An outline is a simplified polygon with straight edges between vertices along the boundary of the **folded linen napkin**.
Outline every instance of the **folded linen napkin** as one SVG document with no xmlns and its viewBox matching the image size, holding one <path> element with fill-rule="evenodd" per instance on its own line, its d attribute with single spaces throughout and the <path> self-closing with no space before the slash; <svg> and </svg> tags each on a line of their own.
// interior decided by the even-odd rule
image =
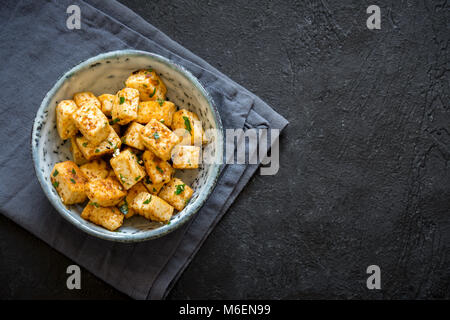
<svg viewBox="0 0 450 320">
<path fill-rule="evenodd" d="M 136 299 L 160 299 L 165 297 L 174 283 L 192 259 L 206 238 L 257 169 L 259 165 L 225 165 L 215 190 L 200 211 L 184 226 L 162 238 L 134 244 L 117 243 L 95 238 L 79 230 L 62 218 L 45 197 L 35 176 L 30 151 L 30 135 L 35 114 L 45 94 L 63 73 L 85 59 L 107 51 L 130 48 L 157 53 L 182 65 L 194 74 L 211 94 L 220 113 L 224 128 L 270 128 L 283 129 L 288 122 L 260 99 L 169 38 L 126 7 L 115 1 L 62 1 L 26 0 L 22 1 L 5 1 L 0 12 L 0 59 L 5 62 L 0 71 L 0 85 L 7 103 L 0 104 L 2 115 L 0 119 L 2 150 L 0 157 L 0 212 L 117 289 Z M 82 29 L 70 30 L 66 27 L 67 7 L 74 4 L 80 6 L 82 17 Z"/>
</svg>

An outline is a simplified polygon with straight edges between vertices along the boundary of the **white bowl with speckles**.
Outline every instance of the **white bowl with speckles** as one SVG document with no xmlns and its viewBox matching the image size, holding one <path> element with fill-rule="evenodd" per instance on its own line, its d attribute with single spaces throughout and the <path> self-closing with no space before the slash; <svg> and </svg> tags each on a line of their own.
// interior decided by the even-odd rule
<svg viewBox="0 0 450 320">
<path fill-rule="evenodd" d="M 216 184 L 220 171 L 223 153 L 223 130 L 220 117 L 211 97 L 196 78 L 184 68 L 159 55 L 135 50 L 121 50 L 101 54 L 80 63 L 63 75 L 45 96 L 36 115 L 34 122 L 31 141 L 32 153 L 36 175 L 42 187 L 43 191 L 57 211 L 67 220 L 80 229 L 94 236 L 108 240 L 124 242 L 131 242 L 142 241 L 160 237 L 169 233 L 179 227 L 193 216 L 201 207 L 209 196 Z M 132 71 L 150 67 L 157 71 L 167 87 L 167 98 L 180 108 L 184 108 L 197 113 L 205 130 L 210 129 L 215 129 L 210 141 L 203 151 L 203 155 L 213 159 L 212 164 L 203 164 L 198 170 L 177 170 L 176 176 L 179 177 L 194 189 L 193 197 L 184 210 L 174 215 L 169 224 L 162 224 L 150 221 L 140 216 L 125 219 L 122 227 L 115 231 L 110 231 L 85 220 L 80 217 L 84 205 L 64 206 L 50 181 L 50 173 L 55 163 L 72 159 L 69 148 L 70 142 L 61 140 L 56 129 L 55 108 L 59 101 L 66 99 L 72 99 L 74 93 L 82 91 L 91 91 L 98 95 L 105 93 L 114 94 L 124 86 L 124 81 Z"/>
</svg>

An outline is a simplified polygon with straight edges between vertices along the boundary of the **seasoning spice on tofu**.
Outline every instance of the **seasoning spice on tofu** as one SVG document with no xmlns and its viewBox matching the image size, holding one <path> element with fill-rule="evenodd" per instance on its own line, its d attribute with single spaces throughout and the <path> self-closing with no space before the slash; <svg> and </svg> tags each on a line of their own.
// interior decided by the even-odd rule
<svg viewBox="0 0 450 320">
<path fill-rule="evenodd" d="M 75 122 L 73 118 L 74 113 L 77 111 L 78 107 L 73 100 L 64 100 L 59 102 L 56 108 L 56 124 L 58 133 L 61 139 L 65 140 L 72 137 L 77 134 L 78 130 Z"/>
<path fill-rule="evenodd" d="M 125 88 L 119 91 L 118 91 L 115 97 L 114 102 L 112 109 L 112 117 L 113 121 L 117 121 L 118 124 L 123 125 L 127 124 L 137 118 L 137 114 L 139 102 L 139 91 L 135 89 L 131 88 Z"/>
<path fill-rule="evenodd" d="M 102 112 L 99 108 L 92 104 L 84 104 L 74 113 L 73 118 L 78 128 L 84 137 L 93 145 L 97 145 L 107 138 L 110 133 L 110 128 L 108 120 L 106 116 Z"/>
<path fill-rule="evenodd" d="M 113 231 L 117 229 L 122 226 L 123 222 L 124 216 L 117 208 L 113 207 L 100 207 L 95 203 L 89 202 L 81 213 L 81 217 L 86 220 L 90 221 L 107 229 Z"/>
<path fill-rule="evenodd" d="M 177 145 L 173 150 L 172 154 L 172 158 L 173 168 L 178 169 L 195 169 L 199 167 L 200 155 L 200 147 L 196 146 Z"/>
<path fill-rule="evenodd" d="M 121 140 L 117 134 L 111 126 L 109 128 L 109 134 L 106 140 L 102 141 L 99 145 L 95 145 L 90 142 L 83 136 L 79 136 L 75 138 L 78 147 L 84 156 L 87 160 L 91 160 L 99 158 L 105 155 L 114 153 L 115 150 L 120 150 L 121 144 Z"/>
<path fill-rule="evenodd" d="M 107 178 L 103 179 L 98 179 L 90 180 L 86 185 L 86 193 L 91 202 L 98 204 L 100 206 L 105 207 L 117 205 L 126 195 L 125 191 L 121 184 L 114 178 Z"/>
<path fill-rule="evenodd" d="M 106 116 L 110 117 L 112 113 L 112 108 L 114 103 L 115 97 L 115 95 L 111 94 L 103 94 L 98 97 L 98 99 L 101 104 L 101 110 Z"/>
<path fill-rule="evenodd" d="M 65 162 L 56 163 L 51 173 L 50 178 L 53 186 L 58 193 L 62 201 L 65 205 L 69 205 L 83 202 L 86 200 L 85 185 L 88 180 L 84 174 L 76 164 L 72 161 L 63 161 Z"/>
<path fill-rule="evenodd" d="M 124 134 L 122 138 L 123 143 L 136 149 L 142 150 L 146 149 L 141 139 L 141 135 L 140 133 L 144 126 L 136 122 L 132 122 L 127 129 Z"/>
<path fill-rule="evenodd" d="M 91 92 L 81 92 L 74 94 L 74 95 L 73 99 L 78 106 L 79 107 L 81 107 L 88 104 L 93 105 L 100 109 L 101 109 L 101 104 L 97 97 Z"/>
<path fill-rule="evenodd" d="M 159 158 L 155 154 L 148 150 L 143 153 L 142 158 L 144 162 L 145 169 L 153 184 L 157 184 L 169 182 L 175 172 L 170 163 Z"/>
<path fill-rule="evenodd" d="M 88 179 L 89 180 L 99 179 L 103 179 L 107 178 L 109 174 L 109 170 L 108 165 L 104 160 L 100 159 L 96 160 L 94 160 L 80 166 L 80 168 Z"/>
<path fill-rule="evenodd" d="M 114 171 L 117 178 L 120 182 L 128 191 L 131 187 L 145 177 L 146 173 L 143 167 L 138 164 L 138 160 L 135 154 L 133 154 L 130 149 L 126 149 L 110 160 L 110 164 Z"/>
<path fill-rule="evenodd" d="M 175 104 L 169 101 L 157 100 L 159 101 L 141 101 L 139 105 L 138 114 L 136 121 L 142 124 L 146 124 L 152 119 L 159 121 L 169 127 L 171 126 L 173 114 L 176 112 L 176 108 Z"/>
<path fill-rule="evenodd" d="M 126 196 L 118 205 L 119 210 L 124 214 L 126 219 L 127 219 L 135 215 L 135 211 L 131 206 L 135 198 L 139 193 L 148 191 L 142 182 L 139 182 L 129 189 Z"/>
<path fill-rule="evenodd" d="M 170 182 L 164 185 L 162 189 L 158 195 L 163 199 L 174 207 L 179 211 L 182 211 L 186 205 L 189 201 L 193 194 L 193 189 L 191 188 L 181 180 L 177 178 L 173 178 Z"/>
<path fill-rule="evenodd" d="M 140 96 L 140 100 L 144 101 L 151 100 L 156 100 L 158 99 L 165 100 L 167 90 L 165 85 L 161 79 L 156 73 L 153 69 L 144 69 L 135 71 L 129 76 L 125 82 L 126 87 L 133 88 L 139 90 Z"/>
<path fill-rule="evenodd" d="M 170 130 L 170 129 L 160 122 L 152 118 L 149 123 L 141 130 L 141 135 L 142 141 L 145 147 L 149 149 L 158 157 L 164 160 L 169 160 L 171 157 L 171 152 L 174 146 L 179 143 L 179 137 Z"/>
<path fill-rule="evenodd" d="M 132 203 L 132 208 L 139 214 L 150 220 L 162 222 L 168 222 L 173 214 L 174 208 L 169 204 L 165 201 L 157 196 L 146 192 L 142 192 L 137 195 L 134 199 Z"/>
</svg>

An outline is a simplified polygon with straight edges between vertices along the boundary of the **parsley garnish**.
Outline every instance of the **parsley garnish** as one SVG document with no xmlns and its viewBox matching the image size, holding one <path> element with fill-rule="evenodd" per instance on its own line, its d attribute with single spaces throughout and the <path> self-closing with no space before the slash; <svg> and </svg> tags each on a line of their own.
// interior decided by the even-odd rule
<svg viewBox="0 0 450 320">
<path fill-rule="evenodd" d="M 156 166 L 156 168 L 159 172 L 163 174 L 164 172 L 165 171 L 158 166 Z"/>
<path fill-rule="evenodd" d="M 57 181 L 56 180 L 53 184 L 53 185 L 56 189 L 59 185 L 59 182 Z"/>
<path fill-rule="evenodd" d="M 152 94 L 149 94 L 149 96 L 150 98 L 154 96 L 156 92 L 156 87 L 155 87 Z"/>
<path fill-rule="evenodd" d="M 148 176 L 147 175 L 145 182 L 147 184 L 152 184 L 152 182 Z"/>
<path fill-rule="evenodd" d="M 135 178 L 135 181 L 137 181 L 142 177 L 140 176 L 139 176 Z"/>
<path fill-rule="evenodd" d="M 82 144 L 84 146 L 82 147 L 87 147 L 88 143 L 86 142 Z"/>
<path fill-rule="evenodd" d="M 53 174 L 53 177 L 56 177 L 58 174 L 59 173 L 57 169 L 56 168 Z"/>
<path fill-rule="evenodd" d="M 123 104 L 125 102 L 125 98 L 124 97 L 120 97 L 120 103 L 118 104 Z"/>
<path fill-rule="evenodd" d="M 185 189 L 185 184 L 180 184 L 182 185 L 177 185 L 176 187 L 176 191 L 174 192 L 177 196 L 178 195 L 184 191 Z"/>
<path fill-rule="evenodd" d="M 91 202 L 90 204 L 98 208 L 100 206 L 95 202 Z"/>
<path fill-rule="evenodd" d="M 159 97 L 157 100 L 157 101 L 161 107 L 164 103 L 164 100 L 160 99 Z"/>
<path fill-rule="evenodd" d="M 155 139 L 159 139 L 160 137 L 158 133 L 159 132 L 155 132 L 153 136 L 154 136 Z"/>
<path fill-rule="evenodd" d="M 156 188 L 151 189 L 154 191 L 152 192 L 156 192 L 157 191 Z"/>
<path fill-rule="evenodd" d="M 142 203 L 144 204 L 149 204 L 152 198 L 152 196 L 149 197 L 151 198 L 149 198 Z"/>
<path fill-rule="evenodd" d="M 95 153 L 99 153 L 100 151 L 101 150 L 97 149 L 96 148 Z"/>
<path fill-rule="evenodd" d="M 74 184 L 77 182 L 75 180 L 71 178 L 70 181 Z"/>
<path fill-rule="evenodd" d="M 115 119 L 110 121 L 109 124 L 112 125 L 113 125 L 120 121 L 119 118 L 117 118 Z"/>
<path fill-rule="evenodd" d="M 119 207 L 119 209 L 124 215 L 128 214 L 129 210 L 127 200 L 126 202 L 126 197 L 124 200 L 124 204 Z"/>
<path fill-rule="evenodd" d="M 191 124 L 189 118 L 185 116 L 183 116 L 184 121 L 186 130 L 191 134 L 192 128 L 191 129 Z"/>
<path fill-rule="evenodd" d="M 72 169 L 72 173 L 75 174 L 77 173 L 75 171 L 73 167 Z"/>
<path fill-rule="evenodd" d="M 152 72 L 153 70 L 154 69 L 151 68 L 147 69 L 148 72 Z"/>
<path fill-rule="evenodd" d="M 163 119 L 161 119 L 160 122 L 163 123 L 166 121 Z"/>
</svg>

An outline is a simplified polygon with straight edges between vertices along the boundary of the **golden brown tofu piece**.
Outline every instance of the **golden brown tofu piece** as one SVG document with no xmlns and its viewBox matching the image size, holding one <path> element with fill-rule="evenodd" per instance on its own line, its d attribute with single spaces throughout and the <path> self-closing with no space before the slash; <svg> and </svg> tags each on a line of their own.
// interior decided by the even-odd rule
<svg viewBox="0 0 450 320">
<path fill-rule="evenodd" d="M 114 206 L 121 202 L 121 201 L 126 195 L 124 189 L 120 183 L 114 178 L 107 178 L 105 179 L 98 179 L 90 180 L 86 185 L 86 193 L 91 202 L 98 205 L 103 207 Z"/>
<path fill-rule="evenodd" d="M 115 95 L 111 94 L 103 94 L 98 97 L 98 99 L 101 104 L 101 110 L 107 117 L 111 116 L 112 112 L 112 108 L 114 103 L 115 97 Z"/>
<path fill-rule="evenodd" d="M 149 123 L 141 130 L 141 135 L 142 141 L 145 147 L 152 151 L 155 155 L 164 160 L 169 160 L 171 157 L 171 152 L 174 146 L 180 142 L 179 137 L 170 130 L 170 129 L 160 122 L 152 118 Z"/>
<path fill-rule="evenodd" d="M 58 193 L 62 201 L 66 205 L 68 205 L 85 202 L 86 198 L 85 189 L 85 185 L 88 180 L 84 174 L 76 164 L 72 161 L 63 161 L 55 164 L 50 176 L 52 184 Z"/>
<path fill-rule="evenodd" d="M 137 118 L 137 114 L 139 102 L 139 91 L 135 89 L 131 88 L 125 88 L 117 92 L 114 102 L 112 110 L 112 119 L 120 125 L 124 125 L 129 123 Z"/>
<path fill-rule="evenodd" d="M 92 104 L 87 103 L 89 104 L 85 104 L 81 107 L 74 113 L 73 118 L 78 128 L 82 134 L 91 144 L 96 146 L 106 139 L 110 133 L 110 126 L 107 118 L 99 108 Z"/>
<path fill-rule="evenodd" d="M 172 158 L 173 168 L 178 169 L 195 169 L 199 167 L 200 155 L 200 147 L 196 146 L 186 145 L 178 145 L 174 147 L 172 154 Z"/>
<path fill-rule="evenodd" d="M 165 183 L 164 182 L 156 184 L 153 183 L 149 176 L 147 176 L 142 180 L 144 185 L 147 189 L 149 193 L 157 195 Z"/>
<path fill-rule="evenodd" d="M 206 143 L 206 139 L 204 137 L 204 133 L 201 122 L 196 114 L 185 109 L 182 109 L 175 112 L 172 119 L 172 130 L 181 138 L 182 142 L 181 144 L 194 145 L 200 145 Z"/>
<path fill-rule="evenodd" d="M 112 127 L 110 125 L 109 130 L 109 135 L 106 140 L 102 141 L 101 143 L 96 146 L 92 144 L 83 136 L 79 136 L 75 138 L 76 143 L 79 149 L 83 155 L 87 160 L 91 160 L 99 158 L 107 154 L 112 154 L 116 150 L 120 150 L 121 145 L 121 141 L 119 137 Z"/>
<path fill-rule="evenodd" d="M 174 170 L 170 164 L 170 163 L 159 158 L 149 150 L 147 150 L 143 153 L 142 157 L 146 171 L 150 178 L 153 184 L 157 184 L 169 182 L 174 174 Z"/>
<path fill-rule="evenodd" d="M 145 177 L 146 173 L 144 168 L 139 164 L 136 155 L 129 149 L 125 149 L 116 156 L 111 159 L 110 162 L 111 166 L 113 169 L 117 178 L 127 190 L 129 189 L 138 182 Z"/>
<path fill-rule="evenodd" d="M 181 180 L 177 178 L 173 178 L 170 182 L 164 185 L 162 189 L 158 195 L 174 207 L 179 211 L 182 211 L 187 204 L 191 198 L 193 194 L 193 189 L 191 188 Z"/>
<path fill-rule="evenodd" d="M 101 109 L 101 104 L 100 102 L 95 95 L 91 92 L 81 92 L 74 94 L 74 95 L 73 99 L 78 106 L 79 107 L 89 104 L 93 105 L 100 109 Z"/>
<path fill-rule="evenodd" d="M 72 137 L 76 135 L 78 131 L 78 129 L 73 118 L 74 113 L 77 111 L 78 107 L 73 100 L 64 100 L 59 102 L 56 108 L 56 120 L 57 130 L 59 135 L 62 140 L 65 140 Z"/>
<path fill-rule="evenodd" d="M 156 101 L 141 101 L 139 105 L 138 112 L 138 116 L 136 121 L 143 124 L 147 124 L 151 119 L 157 120 L 169 127 L 171 126 L 173 114 L 176 112 L 176 105 L 169 101 L 158 100 Z"/>
<path fill-rule="evenodd" d="M 140 100 L 144 101 L 151 100 L 156 100 L 158 99 L 165 100 L 167 90 L 165 85 L 161 79 L 154 70 L 150 69 L 142 69 L 134 72 L 129 76 L 125 83 L 127 87 L 132 88 L 139 90 L 140 94 Z"/>
<path fill-rule="evenodd" d="M 143 216 L 148 219 L 155 221 L 164 222 L 168 222 L 173 214 L 174 208 L 164 200 L 155 195 L 153 195 L 147 192 L 142 192 L 137 195 L 134 199 L 131 206 L 137 213 Z"/>
<path fill-rule="evenodd" d="M 123 222 L 124 216 L 116 207 L 101 207 L 91 202 L 89 202 L 86 206 L 81 214 L 81 217 L 86 220 L 90 221 L 107 229 L 113 231 L 117 229 L 122 226 Z"/>
<path fill-rule="evenodd" d="M 136 122 L 132 122 L 128 127 L 124 134 L 122 138 L 122 143 L 123 143 L 136 149 L 143 150 L 145 149 L 144 145 L 141 139 L 141 135 L 140 133 L 144 126 Z"/>
<path fill-rule="evenodd" d="M 147 192 L 147 190 L 145 186 L 144 186 L 142 182 L 139 182 L 129 189 L 125 198 L 120 202 L 118 206 L 120 211 L 124 214 L 125 214 L 125 218 L 127 219 L 135 215 L 135 212 L 131 205 L 133 203 L 134 199 L 139 193 L 143 192 Z"/>
<path fill-rule="evenodd" d="M 96 160 L 94 160 L 87 163 L 81 166 L 80 167 L 80 168 L 88 179 L 89 180 L 100 179 L 104 179 L 108 177 L 109 173 L 109 169 L 108 165 L 104 160 L 100 159 Z"/>
<path fill-rule="evenodd" d="M 71 137 L 70 140 L 71 146 L 70 144 L 70 149 L 73 159 L 74 162 L 79 166 L 84 164 L 88 162 L 89 161 L 85 158 L 84 158 L 83 154 L 79 148 L 76 142 L 76 137 Z"/>
</svg>

